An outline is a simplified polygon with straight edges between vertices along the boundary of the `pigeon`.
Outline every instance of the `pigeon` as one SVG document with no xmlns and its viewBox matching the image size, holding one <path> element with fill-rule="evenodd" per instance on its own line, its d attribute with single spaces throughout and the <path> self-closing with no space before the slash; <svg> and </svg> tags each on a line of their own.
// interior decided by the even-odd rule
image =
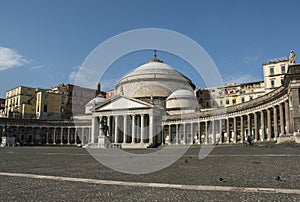
<svg viewBox="0 0 300 202">
<path fill-rule="evenodd" d="M 188 163 L 188 161 L 189 160 L 185 159 L 185 163 Z"/>
<path fill-rule="evenodd" d="M 275 179 L 278 181 L 281 181 L 281 177 L 279 176 L 278 175 Z"/>
<path fill-rule="evenodd" d="M 220 177 L 219 180 L 219 181 L 224 182 L 224 179 Z"/>
</svg>

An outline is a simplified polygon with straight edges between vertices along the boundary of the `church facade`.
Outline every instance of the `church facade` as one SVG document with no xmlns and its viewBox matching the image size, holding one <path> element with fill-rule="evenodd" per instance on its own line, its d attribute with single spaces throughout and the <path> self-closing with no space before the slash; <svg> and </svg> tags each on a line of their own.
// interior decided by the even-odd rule
<svg viewBox="0 0 300 202">
<path fill-rule="evenodd" d="M 91 132 L 90 145 L 103 147 L 110 143 L 124 147 L 147 147 L 162 144 L 220 144 L 243 143 L 250 137 L 256 142 L 265 142 L 278 141 L 279 137 L 297 132 L 300 128 L 299 112 L 300 66 L 290 62 L 282 84 L 274 90 L 246 102 L 226 107 L 218 107 L 207 109 L 201 108 L 195 92 L 195 85 L 188 78 L 160 60 L 155 56 L 149 62 L 137 68 L 132 72 L 122 78 L 116 86 L 116 96 L 110 99 L 99 102 L 94 102 L 94 106 L 91 110 L 92 127 Z"/>
<path fill-rule="evenodd" d="M 121 78 L 116 87 L 113 98 L 106 98 L 101 94 L 87 103 L 84 115 L 74 116 L 73 120 L 48 120 L 0 118 L 0 136 L 14 137 L 17 142 L 26 145 L 38 144 L 43 145 L 55 144 L 65 145 L 85 145 L 89 147 L 106 147 L 115 146 L 125 148 L 140 148 L 156 146 L 163 144 L 172 144 L 176 145 L 189 144 L 230 144 L 243 143 L 250 137 L 255 142 L 281 142 L 283 137 L 287 137 L 292 141 L 299 141 L 300 119 L 300 65 L 296 64 L 295 55 L 291 52 L 290 58 L 278 67 L 285 75 L 279 74 L 269 75 L 267 81 L 271 83 L 277 76 L 281 84 L 262 94 L 261 90 L 263 85 L 259 82 L 259 96 L 231 105 L 221 104 L 206 108 L 201 103 L 194 84 L 190 79 L 159 59 L 155 55 L 153 59 Z M 266 66 L 271 72 L 272 68 L 276 68 L 273 63 Z M 252 83 L 248 91 L 256 87 Z M 244 90 L 241 84 L 240 89 Z"/>
</svg>

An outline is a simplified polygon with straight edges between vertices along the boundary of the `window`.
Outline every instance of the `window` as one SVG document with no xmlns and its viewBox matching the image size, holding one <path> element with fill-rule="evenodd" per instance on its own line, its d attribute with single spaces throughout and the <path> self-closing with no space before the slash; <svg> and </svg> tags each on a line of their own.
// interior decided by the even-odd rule
<svg viewBox="0 0 300 202">
<path fill-rule="evenodd" d="M 226 100 L 226 105 L 228 105 L 230 103 L 229 100 Z"/>
<path fill-rule="evenodd" d="M 253 96 L 251 96 L 250 95 L 249 100 L 252 100 L 253 98 Z"/>
<path fill-rule="evenodd" d="M 245 102 L 245 98 L 243 97 L 242 96 L 241 102 L 244 103 Z"/>
<path fill-rule="evenodd" d="M 275 80 L 271 80 L 271 88 L 274 88 L 275 86 Z"/>
<path fill-rule="evenodd" d="M 223 101 L 221 99 L 220 104 L 221 107 L 223 105 Z"/>
<path fill-rule="evenodd" d="M 232 102 L 235 106 L 236 103 L 236 99 L 233 99 Z"/>
<path fill-rule="evenodd" d="M 281 71 L 282 73 L 286 73 L 286 69 L 284 65 L 282 66 L 281 67 Z"/>
<path fill-rule="evenodd" d="M 270 67 L 270 75 L 273 76 L 274 74 L 274 67 Z"/>
</svg>

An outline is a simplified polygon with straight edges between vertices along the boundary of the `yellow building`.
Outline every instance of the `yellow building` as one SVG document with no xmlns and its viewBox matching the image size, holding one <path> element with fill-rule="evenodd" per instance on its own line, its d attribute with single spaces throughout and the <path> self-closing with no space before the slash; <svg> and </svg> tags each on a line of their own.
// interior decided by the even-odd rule
<svg viewBox="0 0 300 202">
<path fill-rule="evenodd" d="M 254 82 L 239 84 L 234 83 L 219 87 L 200 89 L 196 91 L 196 95 L 198 98 L 199 103 L 201 108 L 209 108 L 226 107 L 246 102 L 256 98 L 265 94 L 264 82 L 262 81 L 257 81 L 259 82 Z"/>
<path fill-rule="evenodd" d="M 4 113 L 6 117 L 27 118 L 33 118 L 35 115 L 35 107 L 36 89 L 31 87 L 21 86 L 20 86 L 6 92 L 6 97 Z"/>
<path fill-rule="evenodd" d="M 42 91 L 38 92 L 36 96 L 37 98 L 35 112 L 36 110 L 36 118 L 39 119 L 60 119 L 64 118 L 65 110 L 67 102 L 67 95 L 65 95 L 60 92 L 53 92 L 52 90 L 48 90 L 46 91 Z"/>
</svg>

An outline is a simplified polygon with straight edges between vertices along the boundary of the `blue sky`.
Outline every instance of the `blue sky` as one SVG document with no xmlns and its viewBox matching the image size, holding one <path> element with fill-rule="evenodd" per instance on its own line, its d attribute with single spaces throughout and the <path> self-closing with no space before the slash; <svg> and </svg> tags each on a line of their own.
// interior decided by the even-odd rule
<svg viewBox="0 0 300 202">
<path fill-rule="evenodd" d="M 0 97 L 5 97 L 6 91 L 20 85 L 35 87 L 48 88 L 63 83 L 72 83 L 76 72 L 90 52 L 100 44 L 111 37 L 129 30 L 143 28 L 160 28 L 172 30 L 188 36 L 204 48 L 214 61 L 222 77 L 225 82 L 244 82 L 262 80 L 262 64 L 270 59 L 278 57 L 288 57 L 290 50 L 294 50 L 296 54 L 300 54 L 300 32 L 298 11 L 300 6 L 299 1 L 288 0 L 284 1 L 258 0 L 236 1 L 231 0 L 189 1 L 153 0 L 149 1 L 133 0 L 105 1 L 93 0 L 48 0 L 0 0 Z M 103 83 L 104 91 L 114 88 L 113 84 L 125 73 L 142 64 L 152 57 L 152 52 L 148 50 L 129 55 L 115 62 L 105 76 Z M 193 76 L 194 74 L 185 62 L 167 53 L 157 53 L 160 58 L 190 77 L 198 87 L 204 87 L 199 78 Z"/>
</svg>

